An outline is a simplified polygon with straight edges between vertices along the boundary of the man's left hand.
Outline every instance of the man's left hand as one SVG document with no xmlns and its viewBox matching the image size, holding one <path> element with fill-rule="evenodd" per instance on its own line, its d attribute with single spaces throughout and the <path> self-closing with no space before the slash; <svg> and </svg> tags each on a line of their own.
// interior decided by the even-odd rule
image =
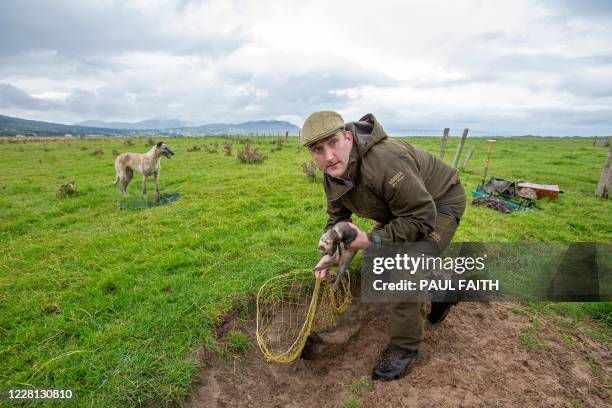
<svg viewBox="0 0 612 408">
<path fill-rule="evenodd" d="M 353 250 L 357 250 L 367 248 L 370 244 L 367 234 L 354 224 L 353 223 L 349 223 L 350 226 L 357 231 L 357 236 L 355 240 L 350 244 L 349 249 Z"/>
</svg>

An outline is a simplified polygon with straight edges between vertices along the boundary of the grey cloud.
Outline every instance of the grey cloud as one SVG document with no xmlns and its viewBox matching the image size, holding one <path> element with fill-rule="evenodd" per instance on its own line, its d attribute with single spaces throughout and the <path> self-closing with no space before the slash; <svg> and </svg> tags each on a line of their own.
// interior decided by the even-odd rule
<svg viewBox="0 0 612 408">
<path fill-rule="evenodd" d="M 152 15 L 140 14 L 123 2 L 109 3 L 78 2 L 67 0 L 56 0 L 51 2 L 43 0 L 7 0 L 0 2 L 0 55 L 7 56 L 41 50 L 56 50 L 62 55 L 77 57 L 100 54 L 104 55 L 117 54 L 124 51 L 156 51 L 162 49 L 167 53 L 186 54 L 204 54 L 214 56 L 224 55 L 233 51 L 248 41 L 247 35 L 236 29 L 221 33 L 205 35 L 193 35 L 187 30 L 167 30 L 159 20 Z"/>
<path fill-rule="evenodd" d="M 612 108 L 607 107 L 605 108 L 571 109 L 554 109 L 546 108 L 534 109 L 530 111 L 532 118 L 544 118 L 552 124 L 570 127 L 585 126 L 598 126 L 607 129 L 606 134 L 612 133 L 612 130 L 609 125 L 610 117 L 612 117 Z"/>
<path fill-rule="evenodd" d="M 504 32 L 498 31 L 489 31 L 485 32 L 479 33 L 471 37 L 472 39 L 476 40 L 480 40 L 488 42 L 492 42 L 506 38 L 506 34 Z"/>
<path fill-rule="evenodd" d="M 584 109 L 570 108 L 531 108 L 523 110 L 524 117 L 517 119 L 509 119 L 501 114 L 498 122 L 498 126 L 494 128 L 489 127 L 489 129 L 496 129 L 507 128 L 515 131 L 522 130 L 521 134 L 559 135 L 563 136 L 584 135 L 610 135 L 612 132 L 610 125 L 610 117 L 612 117 L 612 108 L 588 108 Z M 495 121 L 489 121 L 485 126 L 495 125 Z"/>
<path fill-rule="evenodd" d="M 94 92 L 82 90 L 72 90 L 69 96 L 54 107 L 71 113 L 75 121 L 90 119 L 142 120 L 155 116 L 178 117 L 200 123 L 217 122 L 234 122 L 256 119 L 271 119 L 289 112 L 304 115 L 312 110 L 327 109 L 341 106 L 346 103 L 347 99 L 329 91 L 336 89 L 341 89 L 355 87 L 369 83 L 368 77 L 362 74 L 344 74 L 340 72 L 318 71 L 297 76 L 289 76 L 283 79 L 259 75 L 233 75 L 230 81 L 226 78 L 207 85 L 205 89 L 184 87 L 180 88 L 152 86 L 147 79 L 129 81 L 119 80 L 101 87 Z M 265 97 L 255 92 L 236 93 L 232 91 L 239 88 L 248 89 L 252 88 L 265 92 Z"/>
<path fill-rule="evenodd" d="M 65 99 L 57 100 L 49 100 L 41 98 L 36 98 L 23 90 L 9 84 L 4 83 L 0 83 L 0 108 L 13 110 L 17 109 L 26 111 L 51 112 L 68 112 L 79 115 L 102 115 L 102 117 L 111 117 L 124 114 L 132 108 L 129 104 L 125 104 L 122 95 L 114 93 L 107 93 L 102 95 L 84 90 L 78 89 L 73 90 Z"/>
<path fill-rule="evenodd" d="M 489 133 L 493 136 L 498 135 L 523 135 L 527 134 L 555 136 L 594 135 L 612 135 L 609 118 L 612 117 L 612 108 L 595 108 L 585 109 L 563 108 L 537 108 L 527 107 L 509 110 L 492 108 L 461 112 L 448 110 L 430 113 L 425 113 L 416 111 L 414 115 L 406 115 L 401 112 L 373 112 L 381 122 L 386 129 L 392 130 L 394 134 L 407 134 L 405 130 L 439 130 L 441 135 L 443 127 L 450 127 L 452 135 L 459 135 L 464 128 L 469 128 L 472 136 L 481 136 Z"/>
<path fill-rule="evenodd" d="M 574 76 L 570 76 L 561 81 L 555 89 L 562 92 L 568 92 L 576 96 L 592 98 L 612 98 L 612 75 L 607 78 L 593 77 L 579 75 Z"/>
<path fill-rule="evenodd" d="M 91 114 L 95 112 L 100 112 L 100 111 L 108 113 L 112 112 L 112 108 L 115 104 L 112 103 L 112 98 L 100 101 L 97 95 L 92 92 L 77 89 L 72 92 L 66 100 L 65 104 L 68 109 L 78 114 Z"/>
<path fill-rule="evenodd" d="M 374 79 L 359 75 L 351 75 L 350 73 L 334 72 L 324 72 L 316 71 L 305 74 L 293 76 L 280 83 L 267 84 L 275 99 L 292 103 L 297 103 L 318 104 L 338 101 L 341 97 L 335 95 L 332 91 L 357 87 L 365 85 L 382 85 Z"/>
<path fill-rule="evenodd" d="M 406 82 L 406 84 L 414 88 L 421 89 L 446 88 L 450 89 L 454 87 L 478 83 L 490 83 L 502 79 L 502 76 L 494 72 L 478 71 L 472 71 L 469 76 L 461 79 L 437 80 L 411 80 Z"/>
<path fill-rule="evenodd" d="M 0 83 L 0 108 L 16 108 L 28 110 L 46 110 L 55 107 L 55 104 L 44 100 L 45 99 L 36 98 L 24 91 L 10 84 Z"/>
<path fill-rule="evenodd" d="M 399 85 L 396 81 L 377 71 L 364 69 L 344 61 L 340 61 L 332 67 L 320 68 L 307 73 L 278 75 L 266 73 L 255 73 L 247 71 L 224 71 L 224 78 L 229 86 L 234 87 L 252 86 L 267 93 L 263 101 L 255 95 L 245 95 L 228 100 L 230 113 L 238 111 L 241 106 L 252 104 L 261 104 L 258 114 L 263 118 L 271 118 L 289 113 L 296 115 L 306 116 L 313 111 L 324 109 L 338 109 L 350 102 L 348 98 L 333 91 L 335 91 L 365 86 L 388 87 Z"/>
<path fill-rule="evenodd" d="M 471 66 L 483 73 L 488 73 L 495 72 L 502 76 L 506 73 L 533 72 L 540 72 L 559 71 L 559 67 L 563 67 L 565 70 L 578 67 L 583 63 L 577 58 L 566 57 L 543 53 L 536 55 L 515 52 L 506 54 L 502 56 L 489 56 L 483 55 L 479 56 L 475 56 L 472 60 Z"/>
<path fill-rule="evenodd" d="M 426 88 L 430 87 L 457 86 L 471 83 L 496 81 L 516 84 L 516 78 L 523 77 L 521 85 L 536 93 L 545 91 L 562 92 L 568 92 L 578 96 L 588 96 L 598 98 L 611 96 L 610 75 L 595 74 L 591 72 L 612 72 L 612 56 L 605 54 L 595 54 L 591 56 L 577 57 L 554 55 L 543 52 L 538 55 L 526 54 L 518 51 L 500 56 L 483 53 L 474 53 L 472 58 L 459 67 L 467 73 L 466 79 L 435 82 L 427 82 L 423 84 L 415 83 L 414 86 Z"/>
<path fill-rule="evenodd" d="M 582 0 L 578 1 L 574 0 L 548 0 L 547 2 L 552 9 L 561 9 L 568 15 L 578 15 L 593 18 L 612 18 L 612 3 L 608 0 Z"/>
</svg>

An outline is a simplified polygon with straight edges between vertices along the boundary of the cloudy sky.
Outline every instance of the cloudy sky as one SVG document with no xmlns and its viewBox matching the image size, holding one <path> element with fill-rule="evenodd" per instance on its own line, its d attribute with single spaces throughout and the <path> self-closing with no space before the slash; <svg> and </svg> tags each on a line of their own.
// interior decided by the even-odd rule
<svg viewBox="0 0 612 408">
<path fill-rule="evenodd" d="M 371 111 L 388 129 L 405 130 L 452 128 L 454 134 L 465 128 L 501 134 L 584 135 L 612 134 L 612 2 L 606 0 L 576 1 L 567 0 L 455 1 L 338 1 L 268 0 L 264 1 L 130 0 L 69 1 L 65 0 L 1 0 L 0 5 L 0 114 L 63 123 L 73 123 L 89 119 L 112 121 L 138 121 L 151 118 L 177 118 L 196 124 L 264 119 L 288 120 L 300 126 L 307 115 L 316 110 L 337 110 L 349 122 Z"/>
</svg>

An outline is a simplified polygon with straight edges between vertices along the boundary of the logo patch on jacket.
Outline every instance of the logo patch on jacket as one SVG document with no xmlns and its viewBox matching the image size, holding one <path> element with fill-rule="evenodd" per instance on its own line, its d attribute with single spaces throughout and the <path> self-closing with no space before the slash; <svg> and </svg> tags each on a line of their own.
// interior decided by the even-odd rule
<svg viewBox="0 0 612 408">
<path fill-rule="evenodd" d="M 405 174 L 401 171 L 396 174 L 390 179 L 389 178 L 388 184 L 392 186 L 392 187 L 396 187 L 396 186 L 405 176 Z"/>
</svg>

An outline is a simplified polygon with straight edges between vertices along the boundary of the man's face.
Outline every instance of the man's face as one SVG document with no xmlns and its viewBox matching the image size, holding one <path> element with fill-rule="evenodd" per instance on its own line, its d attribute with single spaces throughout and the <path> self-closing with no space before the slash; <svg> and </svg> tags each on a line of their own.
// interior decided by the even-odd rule
<svg viewBox="0 0 612 408">
<path fill-rule="evenodd" d="M 309 147 L 310 153 L 320 169 L 332 177 L 341 177 L 346 171 L 348 166 L 353 140 L 353 136 L 351 132 L 341 130 L 332 136 L 322 140 Z"/>
</svg>

